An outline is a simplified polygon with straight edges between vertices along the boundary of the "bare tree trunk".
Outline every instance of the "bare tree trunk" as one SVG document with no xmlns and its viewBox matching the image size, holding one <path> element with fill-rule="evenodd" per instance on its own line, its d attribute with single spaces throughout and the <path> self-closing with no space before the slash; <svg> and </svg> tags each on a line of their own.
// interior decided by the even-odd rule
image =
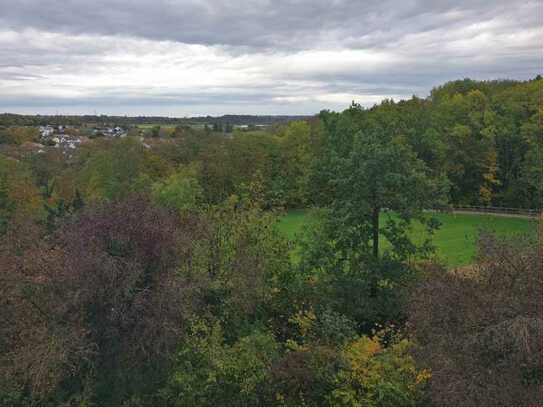
<svg viewBox="0 0 543 407">
<path fill-rule="evenodd" d="M 373 254 L 375 258 L 379 258 L 379 224 L 380 208 L 376 206 L 373 210 L 372 217 L 373 240 Z"/>
</svg>

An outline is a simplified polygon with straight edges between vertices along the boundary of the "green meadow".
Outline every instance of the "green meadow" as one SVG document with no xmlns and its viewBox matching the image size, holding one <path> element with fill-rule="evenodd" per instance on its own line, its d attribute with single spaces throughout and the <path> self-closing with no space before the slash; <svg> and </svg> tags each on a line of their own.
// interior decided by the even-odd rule
<svg viewBox="0 0 543 407">
<path fill-rule="evenodd" d="M 146 123 L 148 124 L 141 124 L 137 125 L 138 128 L 143 129 L 151 129 L 158 126 L 159 127 L 167 129 L 175 129 L 176 125 L 165 124 L 167 125 L 156 123 L 157 124 L 150 123 Z"/>
<path fill-rule="evenodd" d="M 436 248 L 438 258 L 450 267 L 466 266 L 472 263 L 476 254 L 476 249 L 478 237 L 481 231 L 494 233 L 498 236 L 512 238 L 523 235 L 533 235 L 537 224 L 536 220 L 519 218 L 485 215 L 437 213 L 433 216 L 441 222 L 441 228 L 436 231 L 433 237 L 433 242 Z M 308 210 L 297 210 L 289 212 L 281 218 L 278 224 L 278 228 L 287 238 L 294 240 L 298 234 L 302 233 L 317 218 Z M 426 232 L 420 224 L 414 224 L 412 232 L 414 240 L 423 239 Z M 386 221 L 386 215 L 381 217 L 382 224 Z M 386 246 L 386 242 L 382 246 Z"/>
</svg>

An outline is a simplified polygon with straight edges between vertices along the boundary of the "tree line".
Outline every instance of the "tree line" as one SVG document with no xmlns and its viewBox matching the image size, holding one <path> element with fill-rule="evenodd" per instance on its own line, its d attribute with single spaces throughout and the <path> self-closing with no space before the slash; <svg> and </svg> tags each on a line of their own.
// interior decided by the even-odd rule
<svg viewBox="0 0 543 407">
<path fill-rule="evenodd" d="M 283 115 L 239 115 L 205 116 L 189 117 L 181 118 L 157 116 L 134 116 L 86 115 L 24 115 L 5 113 L 0 114 L 0 127 L 19 126 L 61 125 L 64 126 L 69 125 L 76 126 L 91 125 L 132 126 L 152 124 L 175 126 L 177 125 L 204 124 L 212 125 L 217 124 L 223 126 L 227 124 L 246 125 L 264 125 L 268 126 L 276 124 L 283 124 L 290 121 L 307 119 L 309 116 Z"/>
</svg>

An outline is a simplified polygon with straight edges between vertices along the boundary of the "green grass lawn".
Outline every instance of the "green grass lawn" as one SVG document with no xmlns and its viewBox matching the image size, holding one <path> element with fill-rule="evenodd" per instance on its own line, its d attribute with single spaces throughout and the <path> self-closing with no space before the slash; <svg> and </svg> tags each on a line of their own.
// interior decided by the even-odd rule
<svg viewBox="0 0 543 407">
<path fill-rule="evenodd" d="M 510 218 L 486 215 L 456 214 L 436 213 L 435 217 L 441 222 L 442 226 L 434 235 L 433 242 L 437 249 L 437 254 L 449 267 L 456 267 L 470 264 L 473 260 L 476 253 L 476 242 L 480 231 L 490 231 L 501 237 L 512 237 L 523 234 L 533 234 L 536 227 L 536 221 L 522 218 Z M 280 219 L 278 226 L 279 230 L 289 239 L 293 239 L 309 225 L 313 217 L 310 211 L 297 210 L 291 211 Z M 423 236 L 424 230 L 420 225 L 415 225 L 413 232 L 415 239 Z M 385 222 L 385 216 L 382 216 L 382 221 Z"/>
<path fill-rule="evenodd" d="M 151 129 L 158 126 L 165 129 L 175 129 L 176 125 L 172 125 L 168 124 L 167 125 L 161 124 L 140 124 L 136 126 L 141 129 Z"/>
</svg>

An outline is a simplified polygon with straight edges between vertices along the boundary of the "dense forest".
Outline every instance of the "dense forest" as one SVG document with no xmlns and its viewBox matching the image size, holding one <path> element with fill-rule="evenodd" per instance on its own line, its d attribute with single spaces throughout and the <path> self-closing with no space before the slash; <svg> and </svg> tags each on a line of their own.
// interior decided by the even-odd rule
<svg viewBox="0 0 543 407">
<path fill-rule="evenodd" d="M 509 241 L 482 233 L 476 265 L 467 269 L 449 270 L 435 258 L 431 235 L 440 226 L 432 212 L 465 205 L 543 209 L 543 79 L 527 81 L 454 81 L 434 89 L 428 97 L 395 102 L 389 99 L 367 110 L 354 103 L 342 113 L 323 111 L 315 117 L 278 124 L 266 130 L 225 133 L 179 126 L 166 136 L 92 139 L 70 152 L 50 146 L 37 152 L 24 146 L 41 141 L 33 126 L 45 123 L 21 116 L 4 115 L 0 143 L 0 406 L 38 405 L 125 406 L 530 406 L 543 404 L 543 323 L 541 312 L 543 242 L 537 237 Z M 302 208 L 314 211 L 316 221 L 292 242 L 278 232 L 276 224 L 285 211 Z M 409 232 L 415 222 L 424 225 L 428 238 L 414 240 Z"/>
</svg>

